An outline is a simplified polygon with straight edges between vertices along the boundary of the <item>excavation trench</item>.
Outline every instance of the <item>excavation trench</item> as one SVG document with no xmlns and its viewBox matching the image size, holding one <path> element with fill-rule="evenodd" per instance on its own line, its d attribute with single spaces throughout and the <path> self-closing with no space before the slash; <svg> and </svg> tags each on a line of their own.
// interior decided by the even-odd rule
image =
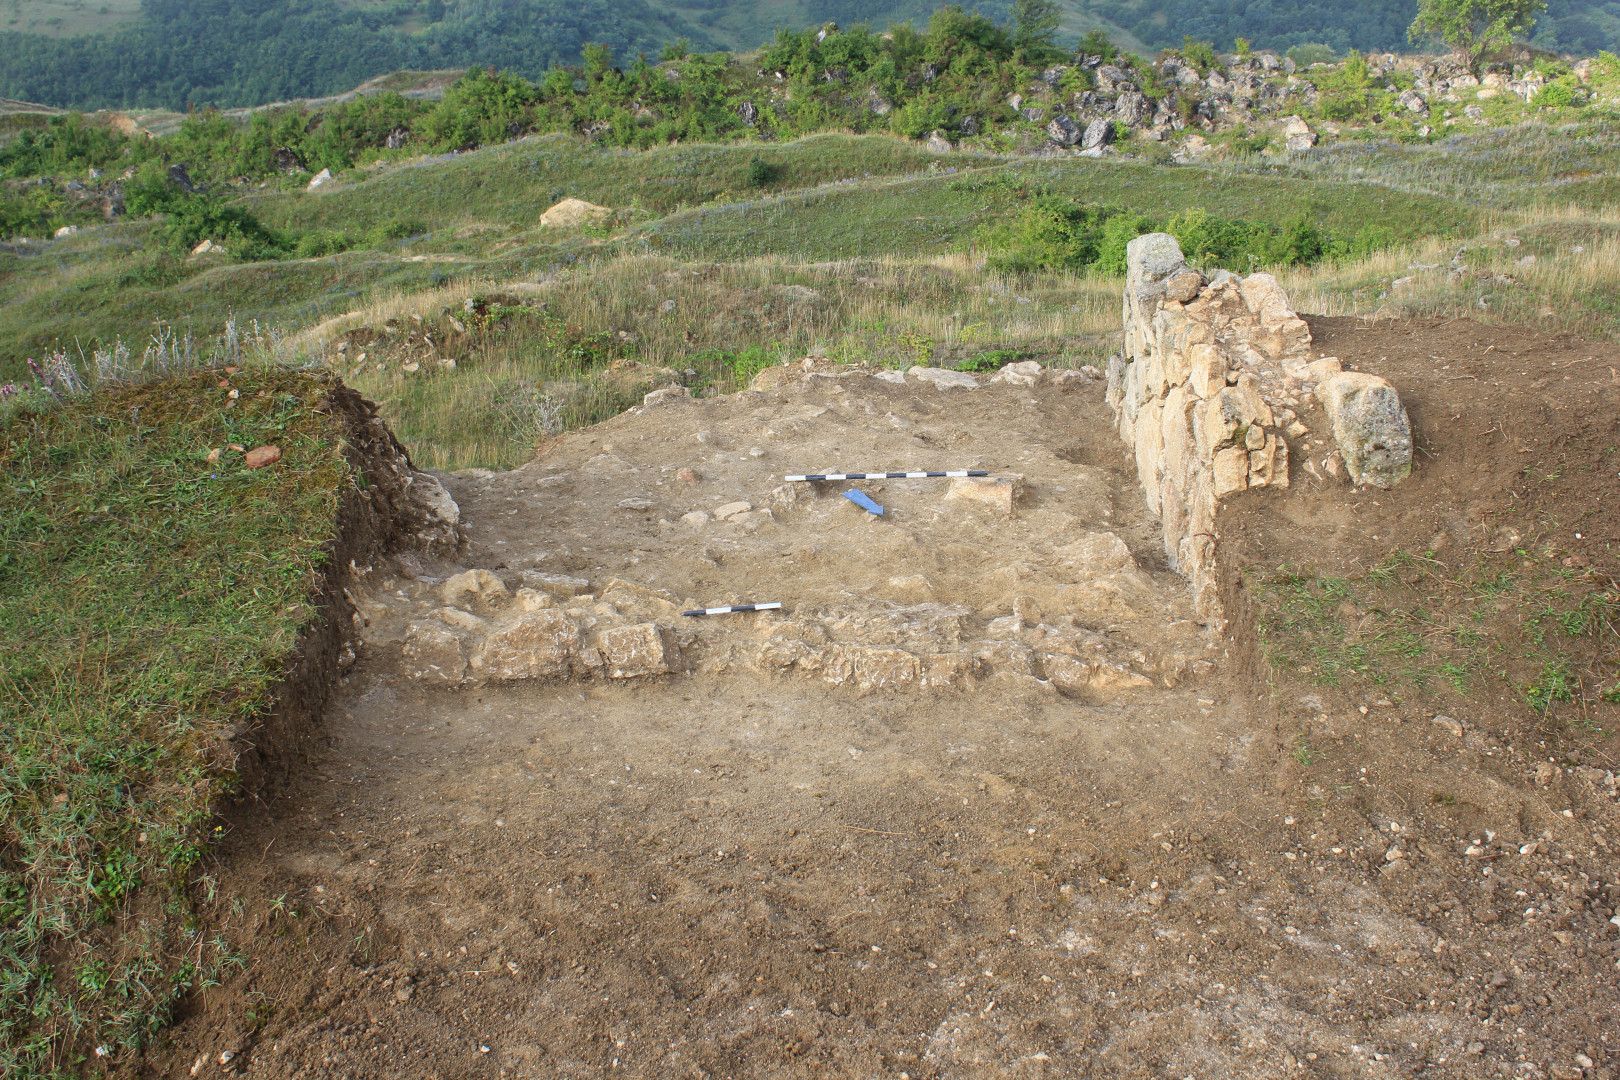
<svg viewBox="0 0 1620 1080">
<path fill-rule="evenodd" d="M 561 438 L 520 470 L 445 476 L 469 538 L 460 554 L 378 560 L 353 586 L 363 643 L 304 770 L 250 802 L 220 852 L 221 887 L 245 900 L 216 922 L 251 962 L 241 977 L 203 995 L 148 1066 L 149 1074 L 291 1077 L 1126 1076 L 1461 1075 L 1526 1048 L 1560 1061 L 1597 1036 L 1523 1016 L 1526 1037 L 1431 1003 L 1500 966 L 1464 925 L 1439 925 L 1412 904 L 1418 886 L 1384 874 L 1388 799 L 1373 794 L 1365 769 L 1407 803 L 1423 796 L 1424 772 L 1455 767 L 1416 725 L 1349 751 L 1344 792 L 1304 774 L 1287 704 L 1257 678 L 1256 651 L 1197 621 L 1185 580 L 1171 571 L 1098 380 L 1072 376 L 950 390 L 812 363 L 753 393 L 664 403 Z M 784 474 L 946 468 L 989 471 L 987 482 L 927 479 L 785 485 Z M 1479 867 L 1435 861 L 1435 882 L 1475 903 Z M 781 600 L 784 611 L 688 619 L 688 608 Z M 1233 630 L 1252 632 L 1236 569 L 1224 567 Z M 878 518 L 840 495 L 856 486 L 886 509 Z M 1601 972 L 1567 993 L 1613 993 Z"/>
</svg>

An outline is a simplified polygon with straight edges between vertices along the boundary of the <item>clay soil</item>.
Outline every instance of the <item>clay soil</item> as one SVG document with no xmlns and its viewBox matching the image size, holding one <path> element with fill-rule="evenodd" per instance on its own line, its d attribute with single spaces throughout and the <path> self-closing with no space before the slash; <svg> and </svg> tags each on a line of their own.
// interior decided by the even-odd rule
<svg viewBox="0 0 1620 1080">
<path fill-rule="evenodd" d="M 1367 492 L 1296 467 L 1293 488 L 1234 497 L 1222 517 L 1230 624 L 1211 639 L 1187 622 L 1179 579 L 1168 572 L 1097 382 L 959 391 L 830 378 L 630 415 L 556 441 L 532 465 L 505 475 L 445 477 L 472 530 L 459 566 L 629 578 L 712 604 L 770 598 L 808 607 L 920 575 L 980 631 L 1041 582 L 1039 558 L 1078 531 L 1119 535 L 1138 565 L 1122 604 L 1050 610 L 1067 592 L 1042 593 L 1043 620 L 1101 634 L 1152 686 L 1065 697 L 1033 677 L 1002 672 L 964 688 L 866 689 L 724 661 L 765 616 L 691 630 L 689 675 L 439 687 L 406 677 L 397 644 L 368 645 L 290 783 L 246 798 L 217 853 L 210 921 L 242 954 L 244 969 L 199 997 L 139 1068 L 142 1076 L 385 1077 L 1620 1077 L 1618 802 L 1606 776 L 1620 757 L 1620 708 L 1600 704 L 1578 719 L 1528 708 L 1506 675 L 1436 688 L 1319 681 L 1267 652 L 1268 576 L 1284 565 L 1362 576 L 1397 550 L 1419 552 L 1453 576 L 1490 559 L 1559 566 L 1596 589 L 1617 573 L 1620 352 L 1514 328 L 1313 319 L 1317 350 L 1392 379 L 1408 404 L 1422 448 L 1411 480 L 1392 492 Z M 743 498 L 763 506 L 783 472 L 838 468 L 976 467 L 1024 474 L 1025 498 L 1014 519 L 940 500 L 940 480 L 865 485 L 894 515 L 879 524 L 828 490 L 751 531 L 679 521 L 685 511 Z M 411 562 L 375 566 L 363 586 L 381 625 L 452 569 Z M 1613 637 L 1575 657 L 1599 673 Z"/>
</svg>

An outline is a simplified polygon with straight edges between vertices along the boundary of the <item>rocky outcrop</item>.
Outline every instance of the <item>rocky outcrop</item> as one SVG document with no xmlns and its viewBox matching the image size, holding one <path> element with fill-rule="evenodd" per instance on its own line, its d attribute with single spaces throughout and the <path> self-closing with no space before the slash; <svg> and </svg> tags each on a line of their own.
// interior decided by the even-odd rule
<svg viewBox="0 0 1620 1080">
<path fill-rule="evenodd" d="M 1166 234 L 1150 234 L 1130 242 L 1123 312 L 1125 348 L 1110 362 L 1108 396 L 1122 438 L 1132 450 L 1146 501 L 1162 523 L 1164 548 L 1172 566 L 1192 582 L 1195 611 L 1206 623 L 1220 620 L 1215 558 L 1219 501 L 1250 489 L 1285 488 L 1290 484 L 1290 438 L 1301 441 L 1309 432 L 1296 411 L 1320 397 L 1351 480 L 1388 488 L 1410 473 L 1412 444 L 1409 424 L 1394 387 L 1375 375 L 1343 372 L 1336 358 L 1312 359 L 1310 327 L 1294 312 L 1276 279 L 1262 273 L 1243 278 L 1221 270 L 1208 277 L 1186 265 L 1177 240 Z"/>
<path fill-rule="evenodd" d="M 612 210 L 580 199 L 569 197 L 555 204 L 542 213 L 539 223 L 541 227 L 562 228 L 575 228 L 597 222 L 611 215 Z"/>
</svg>

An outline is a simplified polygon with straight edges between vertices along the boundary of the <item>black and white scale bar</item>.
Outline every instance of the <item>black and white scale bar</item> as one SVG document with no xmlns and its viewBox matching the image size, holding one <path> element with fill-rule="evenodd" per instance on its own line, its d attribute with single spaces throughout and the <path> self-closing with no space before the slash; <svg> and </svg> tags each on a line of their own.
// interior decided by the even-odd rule
<svg viewBox="0 0 1620 1080">
<path fill-rule="evenodd" d="M 907 478 L 976 477 L 986 477 L 990 475 L 988 471 L 942 471 L 940 472 L 899 472 L 790 475 L 783 477 L 788 482 L 865 480 Z"/>
<path fill-rule="evenodd" d="M 694 617 L 720 615 L 770 610 L 780 610 L 783 605 L 779 602 L 729 606 L 701 609 L 681 612 L 683 616 Z"/>
</svg>

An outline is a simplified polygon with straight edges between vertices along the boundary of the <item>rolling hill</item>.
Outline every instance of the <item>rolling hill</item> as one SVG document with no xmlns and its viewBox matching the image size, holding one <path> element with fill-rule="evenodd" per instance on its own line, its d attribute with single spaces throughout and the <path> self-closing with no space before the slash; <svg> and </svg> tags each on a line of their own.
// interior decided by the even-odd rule
<svg viewBox="0 0 1620 1080">
<path fill-rule="evenodd" d="M 683 38 L 693 50 L 749 50 L 763 43 L 781 26 L 923 23 L 934 5 L 928 0 L 590 0 L 245 0 L 143 0 L 138 9 L 128 0 L 88 7 L 87 0 L 11 0 L 0 12 L 0 95 L 77 108 L 237 106 L 336 93 L 390 70 L 455 68 L 477 64 L 506 67 L 533 78 L 559 63 L 575 63 L 585 42 L 605 43 L 623 60 Z M 1262 49 L 1321 43 L 1335 50 L 1402 50 L 1417 0 L 1372 0 L 1352 5 L 1314 0 L 1066 0 L 1060 41 L 1100 27 L 1126 48 L 1148 52 L 1178 44 L 1186 34 L 1227 49 L 1241 36 Z M 1536 46 L 1587 55 L 1620 42 L 1620 0 L 1553 0 L 1535 33 Z M 1000 22 L 1009 18 L 1009 2 L 967 5 Z"/>
</svg>

